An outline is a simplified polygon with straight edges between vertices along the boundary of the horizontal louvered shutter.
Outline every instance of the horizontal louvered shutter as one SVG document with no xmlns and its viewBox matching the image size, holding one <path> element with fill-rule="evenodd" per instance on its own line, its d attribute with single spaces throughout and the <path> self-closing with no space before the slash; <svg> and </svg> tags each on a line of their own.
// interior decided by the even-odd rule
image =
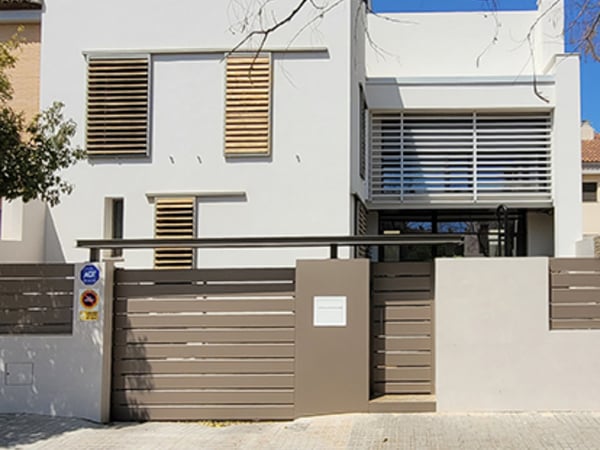
<svg viewBox="0 0 600 450">
<path fill-rule="evenodd" d="M 195 202 L 195 198 L 158 198 L 155 203 L 155 237 L 163 239 L 189 239 L 194 238 L 194 222 L 195 217 L 194 212 Z M 161 269 L 180 269 L 193 268 L 194 260 L 194 252 L 192 248 L 162 248 L 155 250 L 154 263 L 155 267 Z"/>
<path fill-rule="evenodd" d="M 356 197 L 355 202 L 355 235 L 363 236 L 367 235 L 368 231 L 368 210 L 360 199 Z M 360 258 L 364 258 L 368 257 L 368 246 L 358 246 L 355 251 L 356 257 Z"/>
<path fill-rule="evenodd" d="M 88 155 L 93 156 L 144 155 L 148 154 L 149 92 L 149 58 L 91 58 L 88 62 L 87 123 L 87 138 L 86 147 Z"/>
<path fill-rule="evenodd" d="M 272 75 L 271 60 L 270 56 L 261 56 L 257 57 L 250 55 L 248 56 L 231 56 L 227 58 L 226 71 L 226 97 L 225 152 L 226 156 L 238 156 L 253 155 L 266 156 L 270 154 L 271 85 Z"/>
<path fill-rule="evenodd" d="M 482 113 L 458 114 L 377 113 L 371 116 L 371 174 L 370 187 L 372 200 L 419 204 L 438 203 L 499 203 L 503 202 L 528 203 L 550 203 L 552 187 L 551 168 L 551 113 Z"/>
</svg>

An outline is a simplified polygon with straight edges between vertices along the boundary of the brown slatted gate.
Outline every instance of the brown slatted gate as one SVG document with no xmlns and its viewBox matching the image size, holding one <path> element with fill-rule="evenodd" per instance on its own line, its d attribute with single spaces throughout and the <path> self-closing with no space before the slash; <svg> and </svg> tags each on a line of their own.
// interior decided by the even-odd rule
<svg viewBox="0 0 600 450">
<path fill-rule="evenodd" d="M 113 359 L 112 420 L 290 419 L 294 417 L 294 269 L 202 269 L 198 270 L 117 270 L 115 274 L 115 309 Z"/>
<path fill-rule="evenodd" d="M 434 385 L 433 300 L 433 262 L 412 262 L 410 263 L 372 263 L 371 297 L 372 305 L 371 313 L 372 333 L 371 388 L 373 396 L 392 394 L 434 394 Z"/>
</svg>

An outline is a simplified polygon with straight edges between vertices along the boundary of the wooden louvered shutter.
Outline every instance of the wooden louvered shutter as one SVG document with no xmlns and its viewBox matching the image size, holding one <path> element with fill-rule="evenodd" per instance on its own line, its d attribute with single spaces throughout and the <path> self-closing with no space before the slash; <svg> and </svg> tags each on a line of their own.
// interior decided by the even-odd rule
<svg viewBox="0 0 600 450">
<path fill-rule="evenodd" d="M 194 238 L 194 212 L 195 198 L 161 198 L 156 200 L 155 205 L 155 238 L 178 239 Z M 155 267 L 161 269 L 182 269 L 193 268 L 194 262 L 194 252 L 192 248 L 163 248 L 165 249 L 155 249 L 154 262 Z"/>
<path fill-rule="evenodd" d="M 226 92 L 225 156 L 238 156 L 253 155 L 266 156 L 270 155 L 270 130 L 272 69 L 270 55 L 257 57 L 250 56 L 231 56 L 227 58 Z"/>
<path fill-rule="evenodd" d="M 149 58 L 91 58 L 88 62 L 87 127 L 87 140 L 86 147 L 88 155 L 93 156 L 144 155 L 148 154 L 149 90 Z"/>
</svg>

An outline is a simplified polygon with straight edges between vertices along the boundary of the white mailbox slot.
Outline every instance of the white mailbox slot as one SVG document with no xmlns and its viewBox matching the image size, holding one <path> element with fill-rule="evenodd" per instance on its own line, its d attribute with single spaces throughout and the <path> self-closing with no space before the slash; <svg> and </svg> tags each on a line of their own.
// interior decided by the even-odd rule
<svg viewBox="0 0 600 450">
<path fill-rule="evenodd" d="M 343 327 L 347 326 L 347 297 L 343 296 L 314 296 L 313 313 L 313 325 L 316 327 Z"/>
</svg>

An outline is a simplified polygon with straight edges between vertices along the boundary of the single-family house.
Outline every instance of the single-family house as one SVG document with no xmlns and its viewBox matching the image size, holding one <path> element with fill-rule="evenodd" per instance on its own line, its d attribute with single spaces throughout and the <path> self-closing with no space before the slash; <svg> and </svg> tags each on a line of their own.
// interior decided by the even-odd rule
<svg viewBox="0 0 600 450">
<path fill-rule="evenodd" d="M 584 237 L 592 237 L 600 235 L 600 203 L 598 203 L 598 187 L 600 180 L 600 134 L 596 133 L 593 127 L 588 121 L 584 121 L 581 128 L 582 170 L 582 191 L 583 213 L 583 231 Z"/>
<path fill-rule="evenodd" d="M 341 2 L 321 17 L 309 6 L 261 45 L 253 39 L 231 53 L 244 36 L 239 24 L 253 24 L 252 10 L 188 0 L 178 2 L 46 0 L 42 13 L 42 106 L 60 99 L 79 126 L 77 142 L 87 150 L 88 159 L 66 172 L 75 192 L 50 211 L 45 228 L 52 231 L 52 244 L 45 243 L 45 261 L 72 261 L 86 258 L 86 250 L 74 248 L 77 238 L 108 238 L 289 236 L 417 233 L 466 233 L 466 247 L 381 247 L 371 255 L 382 261 L 422 259 L 452 255 L 575 255 L 575 244 L 581 237 L 579 146 L 579 69 L 577 56 L 564 54 L 563 4 L 542 0 L 535 11 L 371 14 L 360 0 Z M 182 267 L 292 263 L 297 257 L 321 255 L 322 250 L 224 251 L 182 249 L 124 251 L 126 266 Z M 295 2 L 273 4 L 271 17 L 285 17 Z"/>
</svg>

